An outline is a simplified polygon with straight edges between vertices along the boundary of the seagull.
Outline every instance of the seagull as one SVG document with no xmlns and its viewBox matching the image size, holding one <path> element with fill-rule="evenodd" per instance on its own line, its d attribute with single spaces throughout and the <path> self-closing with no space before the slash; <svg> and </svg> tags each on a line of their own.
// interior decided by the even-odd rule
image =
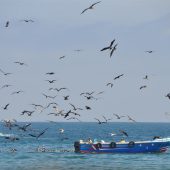
<svg viewBox="0 0 170 170">
<path fill-rule="evenodd" d="M 18 129 L 24 131 L 25 131 L 27 130 L 27 126 L 28 127 L 32 124 L 30 123 L 24 125 L 23 126 L 15 125 L 18 126 Z"/>
<path fill-rule="evenodd" d="M 92 96 L 83 96 L 86 97 L 87 100 L 93 99 L 97 99 L 96 100 L 98 99 Z"/>
<path fill-rule="evenodd" d="M 52 102 L 48 104 L 45 108 L 47 108 L 51 106 L 49 105 L 53 105 L 57 106 L 59 105 L 55 102 Z"/>
<path fill-rule="evenodd" d="M 56 73 L 52 72 L 49 72 L 45 74 L 49 75 L 54 75 Z"/>
<path fill-rule="evenodd" d="M 113 130 L 110 134 L 109 132 L 110 136 L 115 136 L 116 134 Z"/>
<path fill-rule="evenodd" d="M 22 90 L 11 93 L 11 95 L 16 94 L 18 94 L 23 92 L 25 91 L 20 91 Z"/>
<path fill-rule="evenodd" d="M 148 75 L 147 75 L 142 79 L 148 80 Z"/>
<path fill-rule="evenodd" d="M 6 29 L 9 25 L 9 21 L 7 21 L 5 25 Z"/>
<path fill-rule="evenodd" d="M 41 94 L 47 98 L 45 99 L 50 98 L 54 99 L 57 95 L 55 96 L 50 96 L 43 93 Z"/>
<path fill-rule="evenodd" d="M 108 120 L 105 116 L 102 117 L 105 119 L 106 123 L 110 120 L 113 120 L 109 118 Z"/>
<path fill-rule="evenodd" d="M 4 74 L 5 76 L 8 75 L 12 74 L 13 73 L 8 73 L 4 72 L 1 68 L 0 71 L 0 72 Z"/>
<path fill-rule="evenodd" d="M 113 52 L 118 48 L 116 48 L 118 44 L 116 44 L 112 49 L 110 53 L 110 59 L 113 54 Z"/>
<path fill-rule="evenodd" d="M 64 87 L 62 88 L 58 88 L 60 89 L 56 88 L 53 90 L 57 90 L 59 93 L 59 91 L 67 89 L 67 90 L 69 89 Z"/>
<path fill-rule="evenodd" d="M 101 2 L 102 1 L 97 1 L 99 2 L 94 3 L 89 7 L 83 10 L 81 13 L 82 14 L 89 9 L 93 9 L 93 7 L 97 4 Z"/>
<path fill-rule="evenodd" d="M 22 66 L 24 66 L 22 65 L 28 66 L 28 65 L 22 62 L 16 61 L 18 62 L 13 62 Z"/>
<path fill-rule="evenodd" d="M 102 92 L 99 92 L 95 95 L 99 95 L 104 93 L 104 91 L 100 91 Z"/>
<path fill-rule="evenodd" d="M 71 112 L 72 114 L 72 111 L 70 109 L 66 114 L 65 112 L 64 118 L 68 117 Z"/>
<path fill-rule="evenodd" d="M 148 86 L 144 85 L 139 88 L 140 90 L 147 87 Z"/>
<path fill-rule="evenodd" d="M 59 59 L 62 59 L 66 57 L 67 56 L 63 56 L 59 57 Z"/>
<path fill-rule="evenodd" d="M 114 80 L 115 80 L 123 76 L 125 74 L 120 74 L 122 75 L 119 75 L 115 77 L 114 76 Z"/>
<path fill-rule="evenodd" d="M 63 96 L 64 98 L 64 100 L 69 100 L 69 95 L 65 96 Z"/>
<path fill-rule="evenodd" d="M 45 110 L 44 106 L 43 106 L 39 104 L 30 104 L 33 105 L 36 110 L 40 110 L 40 113 L 43 112 L 44 108 Z"/>
<path fill-rule="evenodd" d="M 2 121 L 6 124 L 4 126 L 8 128 L 9 128 L 9 130 L 13 129 L 11 128 L 17 125 L 13 124 L 14 123 L 18 122 L 14 119 L 12 120 L 14 121 L 8 120 L 4 120 Z"/>
<path fill-rule="evenodd" d="M 61 114 L 52 112 L 47 114 L 50 115 L 59 116 Z"/>
<path fill-rule="evenodd" d="M 83 92 L 79 95 L 84 95 L 85 94 L 90 96 L 96 91 L 91 91 L 93 92 Z"/>
<path fill-rule="evenodd" d="M 29 136 L 36 137 L 36 139 L 37 139 L 45 133 L 48 129 L 47 127 L 46 129 L 45 129 L 37 135 L 32 134 L 28 134 L 31 135 Z"/>
<path fill-rule="evenodd" d="M 168 97 L 170 100 L 170 93 L 169 93 L 164 97 Z"/>
<path fill-rule="evenodd" d="M 7 109 L 10 104 L 10 103 L 6 104 L 5 107 L 1 107 L 5 110 L 7 110 Z"/>
<path fill-rule="evenodd" d="M 23 111 L 22 111 L 21 115 L 24 115 L 25 113 L 29 116 L 30 116 L 36 111 L 31 111 L 25 110 Z"/>
<path fill-rule="evenodd" d="M 79 110 L 84 110 L 81 108 L 76 108 L 73 104 L 69 103 L 73 108 L 74 111 Z"/>
<path fill-rule="evenodd" d="M 135 120 L 128 115 L 127 114 L 128 119 L 133 122 L 137 122 Z"/>
<path fill-rule="evenodd" d="M 151 50 L 149 50 L 144 52 L 150 53 L 154 52 Z"/>
<path fill-rule="evenodd" d="M 114 114 L 113 112 L 113 115 L 115 115 L 117 119 L 122 119 L 120 118 L 125 117 L 124 115 L 122 116 L 117 115 L 119 114 Z"/>
<path fill-rule="evenodd" d="M 34 20 L 30 19 L 23 19 L 25 20 L 20 20 L 25 22 L 27 23 L 30 22 L 34 22 Z"/>
<path fill-rule="evenodd" d="M 113 83 L 110 83 L 110 82 L 105 85 L 108 86 L 110 85 L 111 89 L 113 87 Z"/>
<path fill-rule="evenodd" d="M 121 131 L 119 132 L 125 135 L 127 137 L 128 137 L 128 133 L 122 130 L 118 130 Z"/>
<path fill-rule="evenodd" d="M 44 81 L 48 81 L 50 84 L 55 82 L 56 81 L 58 80 L 46 80 Z"/>
<path fill-rule="evenodd" d="M 81 122 L 78 118 L 74 117 L 71 117 L 65 120 L 73 120 L 71 119 L 75 120 L 75 119 L 79 121 L 80 122 Z"/>
<path fill-rule="evenodd" d="M 60 133 L 64 133 L 64 129 L 60 128 L 62 129 L 59 129 L 59 131 Z"/>
<path fill-rule="evenodd" d="M 87 106 L 84 107 L 88 110 L 91 110 L 91 107 Z"/>
<path fill-rule="evenodd" d="M 13 85 L 6 84 L 2 86 L 1 89 L 4 88 L 6 88 L 11 86 Z"/>
<path fill-rule="evenodd" d="M 111 50 L 112 48 L 112 46 L 115 41 L 115 39 L 112 41 L 111 41 L 110 45 L 107 47 L 105 47 L 99 51 L 103 51 L 108 49 Z"/>
<path fill-rule="evenodd" d="M 103 122 L 96 118 L 93 118 L 98 121 L 98 124 L 107 123 L 107 121 L 105 121 Z"/>
</svg>

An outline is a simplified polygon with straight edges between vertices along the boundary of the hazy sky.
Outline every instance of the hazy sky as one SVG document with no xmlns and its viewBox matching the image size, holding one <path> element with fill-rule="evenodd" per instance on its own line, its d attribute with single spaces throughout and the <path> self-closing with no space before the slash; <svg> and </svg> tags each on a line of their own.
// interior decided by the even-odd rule
<svg viewBox="0 0 170 170">
<path fill-rule="evenodd" d="M 23 110 L 35 110 L 30 104 L 34 103 L 46 106 L 50 102 L 57 102 L 60 109 L 64 109 L 66 113 L 71 108 L 69 102 L 85 110 L 78 112 L 81 116 L 79 119 L 83 121 L 95 121 L 94 117 L 103 120 L 103 115 L 116 121 L 129 121 L 125 118 L 118 120 L 112 114 L 129 115 L 137 121 L 153 121 L 170 122 L 170 117 L 166 116 L 165 112 L 170 113 L 170 101 L 165 95 L 170 92 L 170 74 L 169 70 L 170 56 L 170 0 L 103 0 L 98 5 L 94 6 L 94 10 L 88 10 L 81 15 L 81 11 L 97 1 L 87 0 L 0 0 L 0 69 L 14 74 L 5 77 L 1 72 L 0 75 L 0 119 L 16 119 L 19 121 L 45 121 L 49 120 L 60 121 L 66 121 L 62 116 L 56 117 L 47 113 L 54 112 L 52 107 L 41 113 L 37 111 L 30 117 L 26 115 L 20 115 Z M 99 51 L 104 47 L 108 46 L 114 38 L 118 44 L 117 48 L 111 59 L 109 56 L 109 51 Z M 95 91 L 94 96 L 100 98 L 97 100 L 88 100 L 79 94 L 83 92 Z M 47 90 L 51 87 L 55 88 L 66 87 L 70 90 L 64 90 L 60 92 Z M 25 62 L 29 66 L 21 66 L 13 63 L 17 61 Z M 57 97 L 53 100 L 45 98 L 42 93 Z M 25 92 L 11 96 L 11 93 L 22 89 Z M 23 22 L 24 19 L 31 19 L 36 22 L 30 23 Z M 63 95 L 71 95 L 68 101 L 63 100 Z M 53 79 L 57 80 L 53 85 L 44 80 L 51 80 Z M 118 74 L 125 74 L 119 79 L 113 80 Z M 114 82 L 112 88 L 105 86 L 109 82 Z M 10 84 L 13 86 L 6 88 L 1 88 L 4 84 Z M 10 103 L 7 111 L 2 109 L 7 103 Z M 84 109 L 85 105 L 89 106 L 93 109 L 89 111 Z M 55 72 L 55 75 L 49 76 L 44 73 Z M 9 27 L 5 27 L 6 21 L 9 21 Z M 153 53 L 146 53 L 147 50 L 153 50 Z M 67 56 L 61 60 L 58 58 L 64 55 Z M 95 95 L 101 91 L 105 92 L 100 95 Z M 139 90 L 145 84 L 147 88 Z M 144 80 L 145 75 L 148 75 L 148 80 Z M 75 49 L 83 49 L 77 53 Z"/>
</svg>

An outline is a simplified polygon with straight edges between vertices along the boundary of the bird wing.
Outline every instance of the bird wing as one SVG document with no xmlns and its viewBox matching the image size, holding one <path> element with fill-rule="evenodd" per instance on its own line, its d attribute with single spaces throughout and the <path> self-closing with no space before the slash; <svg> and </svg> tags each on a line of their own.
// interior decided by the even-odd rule
<svg viewBox="0 0 170 170">
<path fill-rule="evenodd" d="M 98 2 L 92 4 L 91 7 L 92 7 L 97 4 L 101 2 L 102 1 L 98 1 Z"/>
<path fill-rule="evenodd" d="M 76 109 L 76 108 L 73 104 L 69 103 L 74 109 L 75 111 Z"/>
<path fill-rule="evenodd" d="M 115 41 L 115 39 L 111 42 L 109 47 L 111 48 L 113 44 Z"/>
<path fill-rule="evenodd" d="M 110 49 L 110 47 L 105 47 L 99 51 L 103 51 L 109 49 Z"/>
<path fill-rule="evenodd" d="M 90 8 L 88 7 L 89 8 L 84 9 L 81 13 L 82 14 Z"/>
<path fill-rule="evenodd" d="M 110 58 L 113 54 L 114 50 L 114 48 L 113 48 L 110 53 Z"/>
</svg>

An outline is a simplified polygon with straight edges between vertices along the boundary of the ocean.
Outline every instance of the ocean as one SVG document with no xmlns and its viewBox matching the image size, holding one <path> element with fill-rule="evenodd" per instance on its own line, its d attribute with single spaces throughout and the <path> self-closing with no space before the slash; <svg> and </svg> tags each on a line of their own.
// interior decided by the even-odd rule
<svg viewBox="0 0 170 170">
<path fill-rule="evenodd" d="M 74 152 L 74 142 L 80 139 L 85 140 L 89 138 L 108 141 L 115 140 L 119 140 L 124 136 L 117 135 L 112 137 L 109 133 L 119 133 L 119 130 L 123 130 L 128 133 L 129 137 L 124 137 L 127 141 L 134 140 L 151 140 L 155 136 L 170 137 L 170 123 L 113 123 L 113 122 L 105 124 L 89 123 L 80 122 L 74 123 L 69 122 L 65 123 L 60 122 L 60 123 L 49 122 L 43 123 L 36 123 L 34 122 L 28 127 L 26 132 L 18 128 L 18 126 L 11 129 L 5 127 L 3 122 L 0 125 L 0 170 L 27 170 L 31 169 L 40 170 L 47 170 L 45 169 L 54 170 L 77 170 L 81 169 L 86 170 L 86 169 L 103 170 L 150 170 L 152 167 L 155 170 L 165 169 L 163 170 L 170 170 L 170 149 L 164 153 L 131 154 L 80 154 Z M 33 136 L 38 134 L 46 129 L 45 133 L 37 139 Z M 10 136 L 15 136 L 19 139 L 13 141 L 7 138 Z M 21 127 L 27 123 L 16 123 Z M 59 129 L 64 129 L 64 133 L 60 133 Z"/>
</svg>

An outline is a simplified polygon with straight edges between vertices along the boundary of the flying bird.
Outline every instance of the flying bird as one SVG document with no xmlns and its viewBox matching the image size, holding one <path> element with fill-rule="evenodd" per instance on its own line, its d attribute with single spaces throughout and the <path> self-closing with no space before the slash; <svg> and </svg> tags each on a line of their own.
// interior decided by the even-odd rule
<svg viewBox="0 0 170 170">
<path fill-rule="evenodd" d="M 110 45 L 107 47 L 105 47 L 99 51 L 103 51 L 108 49 L 111 50 L 112 48 L 112 46 L 115 41 L 115 39 L 112 41 L 111 41 Z"/>
<path fill-rule="evenodd" d="M 99 2 L 94 3 L 89 7 L 83 10 L 81 13 L 82 14 L 86 11 L 90 9 L 95 9 L 93 7 L 97 4 L 101 2 L 102 1 L 97 1 Z"/>
<path fill-rule="evenodd" d="M 65 120 L 79 120 L 77 121 L 81 122 L 78 118 L 74 117 L 71 117 Z"/>
<path fill-rule="evenodd" d="M 9 21 L 7 21 L 5 25 L 6 29 L 9 25 Z"/>
<path fill-rule="evenodd" d="M 59 89 L 57 88 L 53 89 L 58 91 L 58 92 L 62 90 L 66 90 L 67 89 L 68 91 L 68 88 L 62 87 L 64 88 L 59 88 Z"/>
<path fill-rule="evenodd" d="M 142 79 L 148 80 L 148 75 L 147 75 Z"/>
<path fill-rule="evenodd" d="M 144 52 L 150 53 L 154 52 L 151 50 L 149 50 Z"/>
<path fill-rule="evenodd" d="M 17 125 L 16 123 L 16 126 L 18 126 L 18 129 L 23 131 L 27 131 L 27 129 L 31 124 L 32 123 L 27 123 L 29 124 L 26 124 L 22 126 Z"/>
<path fill-rule="evenodd" d="M 54 75 L 56 73 L 52 72 L 48 72 L 45 74 L 50 75 Z"/>
<path fill-rule="evenodd" d="M 98 121 L 98 125 L 99 124 L 107 123 L 106 119 L 105 121 L 100 121 L 99 119 L 95 118 L 94 119 Z"/>
<path fill-rule="evenodd" d="M 5 110 L 7 110 L 7 109 L 10 104 L 10 103 L 6 104 L 5 107 L 1 107 Z"/>
<path fill-rule="evenodd" d="M 11 86 L 13 85 L 6 84 L 2 86 L 1 89 L 4 88 L 6 88 Z"/>
<path fill-rule="evenodd" d="M 110 83 L 110 82 L 106 84 L 106 86 L 110 86 L 112 88 L 113 87 L 113 83 Z"/>
<path fill-rule="evenodd" d="M 63 56 L 59 57 L 59 59 L 62 59 L 66 57 L 67 56 Z"/>
<path fill-rule="evenodd" d="M 114 114 L 112 115 L 115 115 L 117 119 L 121 119 L 122 117 L 126 117 L 124 115 L 120 116 L 117 114 L 112 113 Z"/>
<path fill-rule="evenodd" d="M 112 49 L 110 53 L 110 59 L 113 54 L 113 52 L 118 48 L 116 48 L 118 44 L 116 44 Z"/>
<path fill-rule="evenodd" d="M 148 86 L 144 85 L 139 88 L 140 90 L 147 87 Z"/>
<path fill-rule="evenodd" d="M 47 95 L 43 93 L 41 94 L 47 98 L 45 99 L 49 98 L 53 99 L 58 95 L 52 96 Z"/>
<path fill-rule="evenodd" d="M 36 111 L 31 111 L 25 110 L 23 111 L 22 111 L 21 115 L 24 115 L 25 113 L 29 116 L 30 116 Z"/>
<path fill-rule="evenodd" d="M 76 108 L 73 104 L 69 103 L 73 108 L 74 111 L 79 110 L 84 110 L 81 108 Z"/>
<path fill-rule="evenodd" d="M 12 93 L 11 94 L 11 95 L 18 94 L 23 92 L 25 91 L 18 90 L 20 91 L 16 91 Z"/>
<path fill-rule="evenodd" d="M 69 100 L 69 95 L 65 96 L 63 96 L 64 98 L 64 100 Z"/>
<path fill-rule="evenodd" d="M 127 137 L 128 137 L 128 133 L 123 130 L 119 130 L 119 132 L 126 136 Z"/>
<path fill-rule="evenodd" d="M 13 62 L 22 66 L 24 66 L 22 65 L 28 66 L 28 65 L 22 62 L 16 61 L 17 62 Z"/>
<path fill-rule="evenodd" d="M 1 68 L 0 71 L 2 73 L 6 76 L 11 74 L 13 73 L 8 73 L 4 72 Z"/>
<path fill-rule="evenodd" d="M 34 22 L 34 20 L 30 19 L 23 19 L 25 20 L 20 20 L 25 22 L 27 23 L 30 22 Z"/>
<path fill-rule="evenodd" d="M 46 129 L 45 129 L 37 135 L 33 134 L 28 134 L 31 136 L 36 138 L 37 139 L 45 133 L 48 129 L 47 127 Z"/>
<path fill-rule="evenodd" d="M 48 81 L 50 84 L 55 82 L 56 81 L 58 80 L 46 80 L 44 81 Z"/>
<path fill-rule="evenodd" d="M 128 115 L 127 114 L 128 119 L 133 122 L 137 122 L 135 120 Z"/>
<path fill-rule="evenodd" d="M 170 100 L 170 93 L 169 93 L 164 97 L 168 97 Z"/>
<path fill-rule="evenodd" d="M 120 74 L 122 75 L 119 75 L 115 77 L 114 76 L 114 80 L 115 80 L 123 76 L 125 74 Z"/>
<path fill-rule="evenodd" d="M 87 106 L 84 107 L 88 110 L 91 110 L 91 107 Z"/>
</svg>

